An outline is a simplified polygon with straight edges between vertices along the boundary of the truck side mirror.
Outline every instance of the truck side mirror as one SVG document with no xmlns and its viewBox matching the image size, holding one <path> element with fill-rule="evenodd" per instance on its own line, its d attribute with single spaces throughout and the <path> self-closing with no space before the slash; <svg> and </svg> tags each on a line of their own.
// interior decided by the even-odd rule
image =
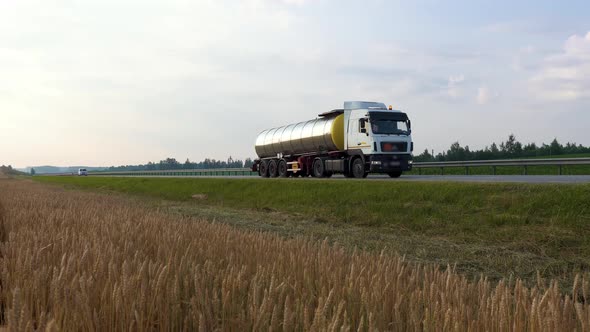
<svg viewBox="0 0 590 332">
<path fill-rule="evenodd" d="M 365 119 L 361 119 L 359 120 L 359 124 L 360 132 L 363 133 L 367 133 L 366 125 L 366 121 Z"/>
</svg>

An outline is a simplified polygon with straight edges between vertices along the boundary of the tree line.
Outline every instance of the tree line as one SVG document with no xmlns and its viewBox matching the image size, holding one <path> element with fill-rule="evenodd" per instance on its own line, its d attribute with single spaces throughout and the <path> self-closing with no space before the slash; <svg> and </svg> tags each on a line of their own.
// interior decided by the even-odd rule
<svg viewBox="0 0 590 332">
<path fill-rule="evenodd" d="M 0 168 L 0 173 L 2 173 L 6 175 L 26 175 L 26 173 L 21 172 L 15 169 L 10 165 L 6 166 L 7 165 L 1 165 Z"/>
<path fill-rule="evenodd" d="M 254 162 L 251 158 L 247 158 L 244 160 L 234 160 L 231 156 L 225 161 L 206 158 L 205 160 L 198 162 L 193 162 L 188 159 L 188 157 L 184 163 L 179 162 L 174 158 L 167 158 L 158 162 L 149 162 L 146 164 L 134 165 L 112 166 L 107 169 L 109 171 L 134 171 L 157 170 L 169 170 L 192 169 L 209 169 L 232 168 L 250 168 Z"/>
<path fill-rule="evenodd" d="M 427 149 L 419 155 L 414 156 L 414 161 L 418 162 L 441 161 L 489 160 L 500 159 L 508 159 L 538 157 L 546 157 L 575 154 L 583 154 L 590 153 L 590 148 L 579 144 L 569 142 L 564 145 L 560 143 L 555 139 L 549 144 L 542 143 L 540 146 L 533 143 L 524 144 L 516 140 L 515 134 L 511 134 L 506 141 L 499 144 L 493 143 L 491 145 L 479 150 L 471 150 L 467 145 L 464 147 L 457 142 L 453 143 L 448 150 L 439 153 L 435 155 Z"/>
</svg>

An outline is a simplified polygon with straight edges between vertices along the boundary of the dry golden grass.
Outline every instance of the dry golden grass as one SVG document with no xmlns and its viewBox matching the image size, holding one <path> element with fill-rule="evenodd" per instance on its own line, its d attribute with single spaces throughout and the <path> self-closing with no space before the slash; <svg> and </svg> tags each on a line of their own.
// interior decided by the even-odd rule
<svg viewBox="0 0 590 332">
<path fill-rule="evenodd" d="M 494 284 L 483 279 L 473 283 L 449 269 L 443 271 L 431 266 L 417 266 L 406 263 L 402 258 L 357 251 L 352 253 L 340 248 L 301 239 L 287 240 L 273 235 L 238 231 L 228 226 L 165 214 L 120 197 L 73 191 L 60 191 L 25 181 L 1 180 L 0 185 L 0 212 L 1 262 L 0 267 L 2 323 L 12 330 L 149 330 L 254 331 L 350 330 L 354 331 L 395 330 L 487 331 L 510 330 L 590 330 L 590 306 L 583 301 L 590 298 L 589 278 L 578 277 L 572 291 L 573 297 L 561 294 L 555 284 L 539 282 L 539 286 L 529 290 L 519 281 L 505 281 Z"/>
</svg>

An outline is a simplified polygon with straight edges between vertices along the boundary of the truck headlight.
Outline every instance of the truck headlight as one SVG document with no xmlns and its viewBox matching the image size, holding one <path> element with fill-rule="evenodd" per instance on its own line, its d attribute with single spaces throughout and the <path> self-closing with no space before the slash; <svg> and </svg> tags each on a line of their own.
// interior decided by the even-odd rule
<svg viewBox="0 0 590 332">
<path fill-rule="evenodd" d="M 371 164 L 374 165 L 380 165 L 383 163 L 380 161 L 371 161 Z"/>
</svg>

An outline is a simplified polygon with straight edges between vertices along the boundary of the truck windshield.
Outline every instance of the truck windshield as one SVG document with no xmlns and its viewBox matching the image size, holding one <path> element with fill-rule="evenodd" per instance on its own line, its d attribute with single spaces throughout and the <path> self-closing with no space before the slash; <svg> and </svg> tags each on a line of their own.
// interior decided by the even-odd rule
<svg viewBox="0 0 590 332">
<path fill-rule="evenodd" d="M 373 134 L 385 134 L 408 135 L 409 133 L 406 121 L 386 120 L 371 120 L 371 127 Z"/>
<path fill-rule="evenodd" d="M 373 134 L 396 135 L 410 135 L 409 121 L 406 114 L 398 112 L 394 113 L 386 112 L 371 112 L 370 115 L 371 131 L 372 129 Z"/>
</svg>

